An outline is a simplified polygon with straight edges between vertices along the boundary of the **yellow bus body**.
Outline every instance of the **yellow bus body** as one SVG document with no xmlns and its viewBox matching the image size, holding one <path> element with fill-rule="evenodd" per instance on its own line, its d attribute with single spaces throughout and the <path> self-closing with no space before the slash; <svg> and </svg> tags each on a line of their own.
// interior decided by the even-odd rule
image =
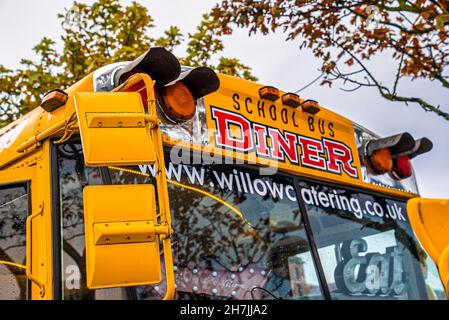
<svg viewBox="0 0 449 320">
<path fill-rule="evenodd" d="M 244 160 L 261 167 L 277 166 L 281 171 L 320 181 L 331 182 L 361 190 L 373 191 L 387 195 L 407 199 L 419 196 L 411 192 L 373 184 L 364 181 L 362 177 L 361 165 L 354 135 L 354 126 L 351 121 L 321 106 L 318 114 L 312 115 L 283 104 L 280 98 L 274 102 L 259 97 L 258 92 L 263 85 L 237 78 L 219 74 L 221 85 L 218 91 L 205 97 L 204 102 L 206 110 L 210 144 L 209 146 L 178 141 L 163 135 L 163 141 L 165 146 L 183 145 L 194 150 L 218 154 L 234 159 Z M 68 101 L 64 106 L 50 113 L 39 107 L 0 130 L 0 180 L 2 184 L 29 180 L 31 187 L 32 238 L 27 240 L 32 249 L 32 261 L 20 267 L 27 268 L 27 277 L 32 279 L 32 299 L 52 299 L 54 253 L 52 243 L 52 207 L 54 203 L 52 199 L 51 178 L 52 160 L 50 156 L 51 139 L 60 138 L 76 112 L 74 101 L 74 95 L 79 92 L 93 92 L 93 75 L 90 74 L 66 90 L 69 96 Z M 245 152 L 237 152 L 217 146 L 217 123 L 210 117 L 211 112 L 223 112 L 239 116 L 250 124 L 258 124 L 272 129 L 275 134 L 277 129 L 283 133 L 287 132 L 316 141 L 336 141 L 348 147 L 353 157 L 352 165 L 356 173 L 348 174 L 342 170 L 338 173 L 308 168 L 299 164 L 301 153 L 296 153 L 296 159 L 284 159 L 274 162 L 266 157 L 257 156 L 253 150 Z M 327 160 L 323 152 L 322 159 Z M 264 104 L 263 112 L 260 105 Z M 281 97 L 286 92 L 280 92 Z"/>
</svg>

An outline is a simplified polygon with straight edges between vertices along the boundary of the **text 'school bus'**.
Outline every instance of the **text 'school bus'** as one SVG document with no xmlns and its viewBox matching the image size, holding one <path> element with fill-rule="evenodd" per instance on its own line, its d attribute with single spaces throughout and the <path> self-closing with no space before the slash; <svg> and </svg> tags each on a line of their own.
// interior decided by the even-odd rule
<svg viewBox="0 0 449 320">
<path fill-rule="evenodd" d="M 0 130 L 0 299 L 393 299 L 446 299 L 449 285 L 449 217 L 446 201 L 419 198 L 411 159 L 432 149 L 432 143 L 426 138 L 414 139 L 408 132 L 382 138 L 310 100 L 267 86 L 215 73 L 209 68 L 185 68 L 165 49 L 153 48 L 134 61 L 112 64 L 99 69 L 65 90 L 54 90 L 44 95 L 41 106 Z"/>
</svg>

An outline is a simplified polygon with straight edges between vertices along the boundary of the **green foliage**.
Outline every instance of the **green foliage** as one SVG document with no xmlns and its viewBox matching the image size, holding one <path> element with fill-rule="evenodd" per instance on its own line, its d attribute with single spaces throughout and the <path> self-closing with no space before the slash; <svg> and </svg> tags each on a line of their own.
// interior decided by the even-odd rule
<svg viewBox="0 0 449 320">
<path fill-rule="evenodd" d="M 151 37 L 150 32 L 155 27 L 147 8 L 135 2 L 126 7 L 120 4 L 118 0 L 99 0 L 91 5 L 75 2 L 72 7 L 57 17 L 61 20 L 62 34 L 62 51 L 58 52 L 54 41 L 45 37 L 33 49 L 38 57 L 37 61 L 21 60 L 21 68 L 11 71 L 0 64 L 0 127 L 16 119 L 38 106 L 44 93 L 55 88 L 64 89 L 100 67 L 113 62 L 133 60 L 151 47 L 162 46 L 171 51 L 187 40 L 186 56 L 180 58 L 181 63 L 192 67 L 205 65 L 227 74 L 253 80 L 258 80 L 251 74 L 251 69 L 235 58 L 219 58 L 216 66 L 211 61 L 214 56 L 222 51 L 224 47 L 221 39 L 213 31 L 215 23 L 208 15 L 204 15 L 196 32 L 185 37 L 178 27 L 172 26 L 159 38 Z"/>
</svg>

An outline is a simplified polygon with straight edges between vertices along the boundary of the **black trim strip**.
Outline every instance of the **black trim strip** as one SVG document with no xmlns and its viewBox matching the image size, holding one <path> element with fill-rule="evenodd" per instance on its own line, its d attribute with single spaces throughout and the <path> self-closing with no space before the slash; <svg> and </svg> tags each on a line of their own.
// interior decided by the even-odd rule
<svg viewBox="0 0 449 320">
<path fill-rule="evenodd" d="M 17 181 L 0 184 L 0 189 L 8 188 L 21 187 L 26 187 L 27 189 L 29 182 L 30 184 L 31 180 L 19 180 L 21 181 Z M 31 192 L 31 189 L 29 189 L 29 192 Z M 28 193 L 28 190 L 27 191 Z"/>
<path fill-rule="evenodd" d="M 300 189 L 298 183 L 299 178 L 294 178 L 294 186 L 297 198 L 297 202 L 301 211 L 301 217 L 304 223 L 304 225 L 308 239 L 311 251 L 312 256 L 315 263 L 315 267 L 318 274 L 320 284 L 323 293 L 326 300 L 331 300 L 331 294 L 325 278 L 325 275 L 319 255 L 318 250 L 316 243 L 314 239 L 313 232 L 308 218 L 308 214 L 305 206 L 300 196 Z"/>
<path fill-rule="evenodd" d="M 32 214 L 32 210 L 31 187 L 31 180 L 27 180 L 29 181 L 26 181 L 26 189 L 28 197 L 28 215 L 26 216 L 30 216 Z M 32 298 L 32 292 L 31 288 L 32 288 L 31 280 L 27 278 L 27 291 L 26 300 L 31 300 Z"/>
<path fill-rule="evenodd" d="M 52 270 L 53 292 L 53 300 L 62 300 L 62 268 L 61 245 L 61 214 L 60 205 L 58 161 L 57 150 L 58 146 L 51 141 L 50 154 L 50 164 L 51 176 L 50 180 L 51 200 L 52 228 L 52 244 L 53 260 Z"/>
<path fill-rule="evenodd" d="M 99 167 L 99 169 L 102 180 L 103 185 L 111 185 L 113 184 L 112 181 L 108 167 Z"/>
</svg>

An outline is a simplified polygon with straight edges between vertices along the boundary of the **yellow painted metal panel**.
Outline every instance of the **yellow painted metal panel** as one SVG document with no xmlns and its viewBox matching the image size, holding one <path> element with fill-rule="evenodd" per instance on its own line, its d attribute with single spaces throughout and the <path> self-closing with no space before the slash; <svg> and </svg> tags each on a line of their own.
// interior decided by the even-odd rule
<svg viewBox="0 0 449 320">
<path fill-rule="evenodd" d="M 151 141 L 149 128 L 145 124 L 144 117 L 145 113 L 139 93 L 133 92 L 128 92 L 124 93 L 75 93 L 75 102 L 84 154 L 86 164 L 92 166 L 149 164 L 154 163 L 155 159 L 154 147 Z M 136 122 L 134 127 L 128 124 Z"/>
<path fill-rule="evenodd" d="M 443 251 L 449 244 L 449 199 L 434 199 L 412 198 L 407 203 L 407 213 L 410 219 L 411 224 L 420 241 L 426 250 L 435 262 L 438 263 L 440 256 Z"/>
<path fill-rule="evenodd" d="M 47 140 L 39 150 L 23 158 L 21 167 L 6 169 L 0 171 L 0 184 L 24 181 L 31 181 L 31 210 L 27 219 L 26 238 L 27 254 L 27 276 L 31 280 L 31 295 L 32 299 L 52 299 L 53 295 L 52 285 L 52 268 L 53 262 L 52 249 L 52 216 L 50 184 L 51 177 L 50 158 L 49 147 L 51 143 Z"/>
<path fill-rule="evenodd" d="M 141 227 L 139 222 L 146 221 L 156 222 L 156 214 L 155 193 L 153 185 L 139 185 L 86 186 L 83 191 L 84 199 L 87 284 L 90 289 L 126 286 L 146 285 L 161 282 L 161 268 L 158 241 L 125 243 L 115 241 L 117 237 L 124 238 L 136 236 L 136 230 Z M 98 224 L 103 224 L 103 231 L 109 223 L 114 230 L 110 234 L 114 239 L 111 244 L 98 243 Z M 143 233 L 142 229 L 137 233 Z"/>
<path fill-rule="evenodd" d="M 281 98 L 274 102 L 259 98 L 258 93 L 262 85 L 226 76 L 220 76 L 221 85 L 220 90 L 205 97 L 207 123 L 210 130 L 210 140 L 213 148 L 222 149 L 227 156 L 241 158 L 251 163 L 262 165 L 275 166 L 283 170 L 345 181 L 351 183 L 361 180 L 360 163 L 358 155 L 352 122 L 322 107 L 318 113 L 314 115 L 305 112 L 299 107 L 295 108 L 282 104 Z M 343 152 L 347 152 L 347 160 L 340 157 Z M 228 133 L 224 133 L 224 129 L 229 129 Z M 247 141 L 246 145 L 238 141 Z"/>
<path fill-rule="evenodd" d="M 407 213 L 411 224 L 414 231 L 424 248 L 438 266 L 439 273 L 446 290 L 446 295 L 449 299 L 449 199 L 434 199 L 412 198 L 407 203 Z"/>
</svg>

